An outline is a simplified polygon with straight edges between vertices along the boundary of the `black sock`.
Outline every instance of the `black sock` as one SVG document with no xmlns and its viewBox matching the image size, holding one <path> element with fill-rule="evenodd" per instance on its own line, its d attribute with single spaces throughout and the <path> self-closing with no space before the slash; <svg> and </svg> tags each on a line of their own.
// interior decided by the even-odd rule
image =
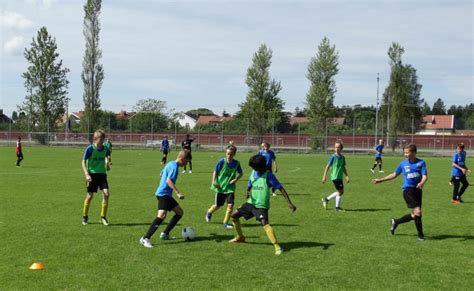
<svg viewBox="0 0 474 291">
<path fill-rule="evenodd" d="M 396 219 L 395 218 L 395 223 L 398 224 L 410 222 L 413 218 L 410 213 L 406 215 L 401 217 L 402 218 Z"/>
<path fill-rule="evenodd" d="M 181 215 L 175 214 L 172 218 L 168 224 L 166 228 L 163 232 L 167 235 L 169 235 L 170 231 L 175 227 L 178 222 L 182 217 Z"/>
<path fill-rule="evenodd" d="M 380 163 L 379 165 L 379 171 L 383 170 L 382 169 L 382 165 Z"/>
<path fill-rule="evenodd" d="M 151 237 L 156 231 L 163 221 L 161 218 L 156 217 L 152 223 L 151 224 L 147 232 L 144 237 L 150 239 Z"/>
<path fill-rule="evenodd" d="M 460 198 L 464 193 L 467 188 L 468 188 L 469 184 L 463 184 L 459 192 L 458 199 L 460 199 Z"/>
<path fill-rule="evenodd" d="M 372 168 L 373 171 L 376 167 L 377 165 L 378 164 L 374 164 Z"/>
<path fill-rule="evenodd" d="M 418 234 L 418 236 L 424 236 L 423 234 L 422 221 L 422 217 L 420 216 L 415 216 L 414 220 L 415 222 L 416 227 Z"/>
</svg>

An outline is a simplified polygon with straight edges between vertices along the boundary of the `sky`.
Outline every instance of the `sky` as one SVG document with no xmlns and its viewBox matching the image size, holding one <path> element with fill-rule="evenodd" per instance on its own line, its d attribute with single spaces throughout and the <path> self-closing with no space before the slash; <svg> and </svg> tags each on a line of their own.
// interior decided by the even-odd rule
<svg viewBox="0 0 474 291">
<path fill-rule="evenodd" d="M 245 99 L 248 89 L 245 83 L 246 72 L 253 55 L 264 42 L 273 52 L 270 76 L 282 84 L 281 96 L 287 111 L 305 107 L 305 100 L 310 84 L 306 77 L 308 65 L 317 52 L 318 45 L 326 35 L 339 53 L 339 72 L 336 78 L 337 91 L 335 105 L 375 105 L 377 97 L 377 73 L 380 74 L 379 97 L 388 84 L 390 71 L 387 51 L 392 42 L 398 42 L 405 48 L 402 61 L 415 67 L 422 87 L 421 96 L 431 105 L 440 97 L 448 105 L 463 105 L 474 102 L 474 57 L 473 32 L 474 0 L 442 1 L 412 0 L 308 1 L 213 1 L 107 0 L 102 3 L 100 42 L 105 78 L 100 94 L 103 109 L 114 111 L 131 110 L 139 99 L 152 98 L 166 101 L 169 109 L 184 111 L 200 107 L 209 108 L 219 115 L 224 110 L 234 114 Z M 0 72 L 0 107 L 8 116 L 23 102 L 26 94 L 21 75 L 29 66 L 22 54 L 43 25 L 56 40 L 59 55 L 68 69 L 70 112 L 83 109 L 81 75 L 85 41 L 82 33 L 85 1 L 69 0 L 0 0 L 0 7 Z"/>
</svg>

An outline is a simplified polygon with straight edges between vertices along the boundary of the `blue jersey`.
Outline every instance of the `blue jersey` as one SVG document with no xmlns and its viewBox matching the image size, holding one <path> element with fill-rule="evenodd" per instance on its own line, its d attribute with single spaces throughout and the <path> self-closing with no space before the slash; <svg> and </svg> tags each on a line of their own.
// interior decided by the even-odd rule
<svg viewBox="0 0 474 291">
<path fill-rule="evenodd" d="M 228 163 L 228 167 L 232 169 L 236 167 L 238 164 L 237 172 L 240 174 L 242 174 L 242 169 L 240 165 L 237 160 L 233 159 L 232 162 Z M 223 158 L 219 160 L 214 169 L 215 172 L 218 173 L 219 173 L 223 166 L 224 166 L 225 160 L 224 158 Z"/>
<path fill-rule="evenodd" d="M 465 160 L 466 158 L 466 153 L 467 152 L 463 151 L 460 153 L 456 151 L 457 152 L 453 155 L 452 162 L 462 168 L 466 168 Z M 458 177 L 465 176 L 465 175 L 462 171 L 457 168 L 453 166 L 452 167 L 452 176 Z"/>
<path fill-rule="evenodd" d="M 376 146 L 375 149 L 376 153 L 375 156 L 376 158 L 380 158 L 382 157 L 384 145 L 380 144 Z"/>
<path fill-rule="evenodd" d="M 415 188 L 422 179 L 422 175 L 427 175 L 427 171 L 425 162 L 421 159 L 417 159 L 413 162 L 408 161 L 410 160 L 405 160 L 400 163 L 396 169 L 395 172 L 397 176 L 403 173 L 403 184 L 402 189 L 411 188 Z"/>
<path fill-rule="evenodd" d="M 85 150 L 83 156 L 83 160 L 87 160 L 92 154 L 93 150 L 93 146 L 91 143 Z M 97 148 L 97 151 L 102 152 L 104 149 L 106 152 L 106 156 L 110 156 L 110 151 L 108 147 L 103 146 L 101 149 Z"/>
<path fill-rule="evenodd" d="M 166 196 L 171 196 L 173 190 L 168 186 L 167 181 L 168 177 L 173 183 L 177 183 L 176 182 L 178 175 L 179 166 L 176 161 L 170 161 L 165 167 L 162 171 L 161 174 L 161 178 L 160 183 L 155 193 L 155 195 L 159 197 Z"/>
<path fill-rule="evenodd" d="M 167 140 L 162 140 L 161 147 L 162 151 L 167 151 L 169 147 L 169 141 Z"/>
<path fill-rule="evenodd" d="M 266 161 L 266 165 L 267 169 L 271 170 L 272 168 L 272 164 L 275 159 L 276 161 L 276 157 L 273 151 L 269 150 L 267 151 L 263 150 L 259 150 L 258 154 L 264 156 Z"/>
<path fill-rule="evenodd" d="M 272 172 L 269 172 L 266 179 L 267 183 L 268 186 L 276 189 L 280 189 L 283 187 Z M 254 178 L 257 179 L 263 175 L 265 173 L 260 173 L 256 171 L 252 171 L 254 172 Z M 250 189 L 252 186 L 251 182 L 249 179 L 247 189 Z"/>
</svg>

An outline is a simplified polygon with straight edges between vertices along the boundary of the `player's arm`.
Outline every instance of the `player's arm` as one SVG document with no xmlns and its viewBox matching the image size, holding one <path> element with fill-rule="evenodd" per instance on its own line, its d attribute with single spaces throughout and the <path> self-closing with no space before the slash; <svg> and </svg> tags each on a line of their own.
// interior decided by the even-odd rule
<svg viewBox="0 0 474 291">
<path fill-rule="evenodd" d="M 236 177 L 237 178 L 235 178 L 232 180 L 230 182 L 231 185 L 235 184 L 243 175 L 243 173 L 238 173 Z"/>
<path fill-rule="evenodd" d="M 394 179 L 399 175 L 395 172 L 392 173 L 382 178 L 376 178 L 371 180 L 373 184 L 381 183 L 387 181 L 389 181 Z"/>
<path fill-rule="evenodd" d="M 276 174 L 278 171 L 277 162 L 275 158 L 273 161 L 274 171 Z"/>
<path fill-rule="evenodd" d="M 343 173 L 345 174 L 346 178 L 346 182 L 349 183 L 350 182 L 350 178 L 347 171 L 347 169 L 344 165 Z"/>
<path fill-rule="evenodd" d="M 296 211 L 296 207 L 292 202 L 290 199 L 288 194 L 284 187 L 282 187 L 279 189 L 282 194 L 287 202 L 288 203 L 288 207 L 291 209 L 292 209 L 293 212 Z"/>
<path fill-rule="evenodd" d="M 173 181 L 168 177 L 166 180 L 167 185 L 174 191 L 175 191 L 176 194 L 179 199 L 184 199 L 184 194 L 181 193 L 178 189 Z"/>
<path fill-rule="evenodd" d="M 92 180 L 90 174 L 88 172 L 86 164 L 86 160 L 83 159 L 82 162 L 82 168 L 86 179 L 89 183 Z"/>
<path fill-rule="evenodd" d="M 422 180 L 418 183 L 416 187 L 421 190 L 422 188 L 423 190 L 424 185 L 428 179 L 427 175 L 425 174 L 422 175 Z"/>
<path fill-rule="evenodd" d="M 214 169 L 212 177 L 212 181 L 211 183 L 214 187 L 218 189 L 220 188 L 219 184 L 215 182 L 217 178 L 217 173 Z"/>
<path fill-rule="evenodd" d="M 327 173 L 329 170 L 330 166 L 331 165 L 327 164 L 323 173 L 322 181 L 323 185 L 327 180 Z"/>
<path fill-rule="evenodd" d="M 468 171 L 467 167 L 465 168 L 462 167 L 453 162 L 452 165 L 454 167 L 458 169 L 464 174 Z"/>
</svg>

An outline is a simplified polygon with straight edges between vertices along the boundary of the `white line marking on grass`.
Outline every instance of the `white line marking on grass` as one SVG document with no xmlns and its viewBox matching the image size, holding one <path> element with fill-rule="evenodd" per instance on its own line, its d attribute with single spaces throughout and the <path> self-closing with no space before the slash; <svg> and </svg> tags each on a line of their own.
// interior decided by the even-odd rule
<svg viewBox="0 0 474 291">
<path fill-rule="evenodd" d="M 296 172 L 302 169 L 299 167 L 294 168 L 296 169 L 289 171 L 292 172 Z"/>
</svg>

